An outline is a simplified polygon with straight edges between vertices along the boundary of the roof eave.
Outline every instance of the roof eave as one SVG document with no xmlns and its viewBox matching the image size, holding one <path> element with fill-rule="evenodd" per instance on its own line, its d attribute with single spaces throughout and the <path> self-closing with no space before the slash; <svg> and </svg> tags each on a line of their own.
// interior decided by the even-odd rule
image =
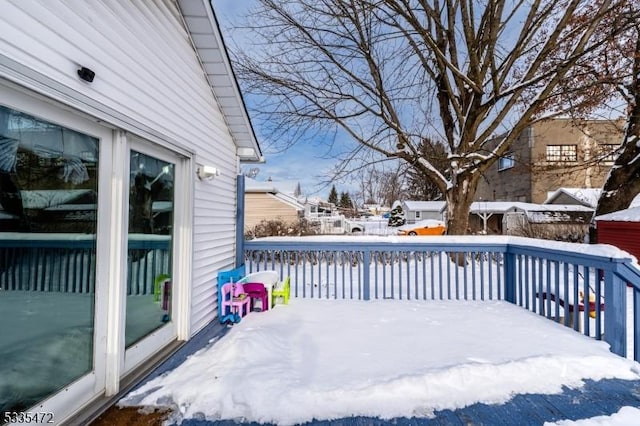
<svg viewBox="0 0 640 426">
<path fill-rule="evenodd" d="M 176 0 L 192 43 L 201 63 L 203 70 L 224 117 L 236 147 L 236 154 L 241 162 L 265 162 L 239 88 L 216 16 L 209 0 Z"/>
</svg>

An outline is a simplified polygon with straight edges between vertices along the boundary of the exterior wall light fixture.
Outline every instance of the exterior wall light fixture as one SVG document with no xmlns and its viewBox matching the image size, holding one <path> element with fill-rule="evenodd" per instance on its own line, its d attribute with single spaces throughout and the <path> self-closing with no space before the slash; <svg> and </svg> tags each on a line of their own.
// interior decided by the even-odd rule
<svg viewBox="0 0 640 426">
<path fill-rule="evenodd" d="M 220 175 L 220 171 L 218 168 L 211 166 L 199 166 L 197 169 L 197 175 L 200 180 L 211 180 L 215 177 Z"/>
</svg>

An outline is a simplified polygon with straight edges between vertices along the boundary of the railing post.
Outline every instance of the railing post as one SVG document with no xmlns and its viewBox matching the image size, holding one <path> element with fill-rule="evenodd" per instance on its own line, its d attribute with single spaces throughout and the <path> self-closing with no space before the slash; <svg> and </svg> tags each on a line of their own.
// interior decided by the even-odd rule
<svg viewBox="0 0 640 426">
<path fill-rule="evenodd" d="M 368 249 L 364 249 L 363 254 L 363 300 L 370 300 L 370 273 L 371 255 L 371 251 Z"/>
<path fill-rule="evenodd" d="M 236 212 L 236 245 L 235 268 L 243 264 L 245 255 L 244 252 L 244 232 L 245 198 L 245 182 L 244 175 L 237 175 Z"/>
<path fill-rule="evenodd" d="M 505 291 L 504 293 L 505 301 L 510 302 L 516 304 L 516 264 L 515 260 L 516 258 L 515 254 L 510 252 L 508 246 L 504 256 L 505 262 L 505 266 L 504 271 L 505 277 L 504 281 Z"/>
<path fill-rule="evenodd" d="M 613 270 L 609 268 L 605 270 L 605 305 L 604 327 L 605 334 L 604 339 L 610 346 L 612 352 L 625 358 L 626 354 L 626 284 Z"/>
</svg>

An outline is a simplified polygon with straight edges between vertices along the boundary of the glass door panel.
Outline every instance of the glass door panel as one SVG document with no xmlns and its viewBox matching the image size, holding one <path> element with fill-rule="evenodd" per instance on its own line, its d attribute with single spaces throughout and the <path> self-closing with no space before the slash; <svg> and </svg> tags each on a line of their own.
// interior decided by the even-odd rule
<svg viewBox="0 0 640 426">
<path fill-rule="evenodd" d="M 130 347 L 172 320 L 171 292 L 172 283 L 171 279 L 174 220 L 174 186 L 175 164 L 132 149 L 130 156 L 129 213 L 128 238 L 126 312 L 125 347 Z"/>
<path fill-rule="evenodd" d="M 0 310 L 2 317 L 0 326 L 0 411 L 23 411 L 92 371 L 94 367 L 94 328 L 99 139 L 25 113 L 0 105 Z"/>
</svg>

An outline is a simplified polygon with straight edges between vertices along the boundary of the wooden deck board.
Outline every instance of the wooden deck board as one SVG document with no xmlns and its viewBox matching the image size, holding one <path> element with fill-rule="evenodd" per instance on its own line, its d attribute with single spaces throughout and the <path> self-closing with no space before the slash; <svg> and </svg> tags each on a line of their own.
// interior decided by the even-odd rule
<svg viewBox="0 0 640 426">
<path fill-rule="evenodd" d="M 632 406 L 640 408 L 640 380 L 630 381 L 615 379 L 607 379 L 599 381 L 588 380 L 582 388 L 576 389 L 565 388 L 561 394 L 552 395 L 532 394 L 517 395 L 504 404 L 485 404 L 479 403 L 459 409 L 437 411 L 434 418 L 396 418 L 388 420 L 366 417 L 355 417 L 332 420 L 313 421 L 304 424 L 308 426 L 381 426 L 385 425 L 406 426 L 500 426 L 504 425 L 539 426 L 547 422 L 557 421 L 566 419 L 575 420 L 604 415 L 611 415 L 624 406 Z M 239 424 L 232 421 L 183 420 L 182 425 L 187 426 L 235 426 Z M 246 425 L 257 426 L 257 423 L 242 423 Z"/>
</svg>

